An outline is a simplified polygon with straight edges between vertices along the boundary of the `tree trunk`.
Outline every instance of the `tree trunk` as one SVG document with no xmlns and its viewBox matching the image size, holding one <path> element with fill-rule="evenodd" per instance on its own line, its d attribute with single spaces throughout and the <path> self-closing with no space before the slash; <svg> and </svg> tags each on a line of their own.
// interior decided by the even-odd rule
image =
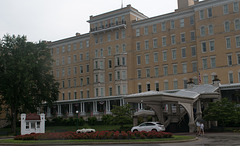
<svg viewBox="0 0 240 146">
<path fill-rule="evenodd" d="M 16 132 L 16 127 L 17 117 L 16 108 L 12 107 L 11 110 L 12 122 L 11 126 L 13 127 L 11 128 L 14 135 L 18 134 Z"/>
</svg>

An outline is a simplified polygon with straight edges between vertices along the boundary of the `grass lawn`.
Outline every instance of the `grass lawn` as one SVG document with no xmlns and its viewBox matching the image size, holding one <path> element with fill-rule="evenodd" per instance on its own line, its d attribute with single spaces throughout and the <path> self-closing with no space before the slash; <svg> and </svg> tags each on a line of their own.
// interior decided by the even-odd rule
<svg viewBox="0 0 240 146">
<path fill-rule="evenodd" d="M 30 141 L 24 140 L 14 140 L 12 139 L 0 140 L 0 143 L 4 144 L 2 143 L 11 144 L 9 143 L 16 144 L 16 143 L 19 144 L 60 144 L 58 143 L 65 144 L 84 144 L 84 143 L 88 144 L 92 144 L 97 143 L 95 144 L 104 143 L 150 143 L 148 142 L 153 143 L 169 142 L 180 141 L 191 140 L 195 138 L 194 136 L 184 136 L 174 135 L 173 138 L 169 138 L 151 139 L 143 139 L 125 140 L 34 140 L 28 140 Z"/>
</svg>

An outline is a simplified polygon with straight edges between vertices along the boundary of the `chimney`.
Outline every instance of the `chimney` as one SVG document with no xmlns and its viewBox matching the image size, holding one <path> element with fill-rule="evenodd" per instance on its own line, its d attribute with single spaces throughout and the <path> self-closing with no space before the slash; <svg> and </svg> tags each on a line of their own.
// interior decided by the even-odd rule
<svg viewBox="0 0 240 146">
<path fill-rule="evenodd" d="M 195 84 L 194 83 L 192 78 L 191 77 L 187 83 L 187 89 L 189 89 L 193 88 Z"/>
<path fill-rule="evenodd" d="M 76 36 L 80 36 L 80 32 L 79 34 L 77 31 Z"/>
<path fill-rule="evenodd" d="M 184 9 L 188 7 L 189 6 L 191 6 L 198 2 L 200 0 L 178 0 L 178 9 Z"/>
<path fill-rule="evenodd" d="M 219 87 L 220 83 L 221 80 L 217 78 L 219 77 L 216 75 L 215 74 L 213 81 L 213 86 L 218 87 Z"/>
</svg>

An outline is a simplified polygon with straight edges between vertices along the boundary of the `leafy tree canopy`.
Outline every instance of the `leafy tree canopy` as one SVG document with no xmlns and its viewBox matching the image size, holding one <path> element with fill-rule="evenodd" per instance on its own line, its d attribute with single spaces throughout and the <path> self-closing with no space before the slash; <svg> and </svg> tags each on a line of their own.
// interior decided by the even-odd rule
<svg viewBox="0 0 240 146">
<path fill-rule="evenodd" d="M 119 124 L 122 128 L 124 124 L 129 124 L 132 120 L 131 115 L 131 111 L 130 106 L 131 105 L 127 104 L 123 106 L 116 106 L 114 105 L 113 109 L 110 111 L 112 112 L 114 116 L 113 120 L 115 121 L 112 121 L 116 124 Z"/>
<path fill-rule="evenodd" d="M 234 103 L 230 101 L 226 98 L 224 98 L 220 100 L 222 101 L 218 101 L 214 103 L 210 103 L 208 108 L 204 111 L 204 119 L 208 121 L 218 121 L 220 125 L 225 126 L 234 126 L 231 124 L 239 124 L 240 122 L 240 108 Z"/>
<path fill-rule="evenodd" d="M 23 112 L 36 112 L 37 108 L 41 106 L 44 101 L 51 105 L 53 101 L 57 100 L 58 92 L 58 83 L 54 79 L 53 75 L 50 74 L 51 70 L 51 64 L 53 60 L 51 58 L 50 50 L 44 42 L 35 43 L 27 42 L 26 36 L 15 36 L 5 35 L 0 41 L 0 97 L 1 95 L 0 101 L 1 105 L 5 104 L 3 105 L 11 110 L 12 123 L 15 124 L 18 113 Z"/>
</svg>

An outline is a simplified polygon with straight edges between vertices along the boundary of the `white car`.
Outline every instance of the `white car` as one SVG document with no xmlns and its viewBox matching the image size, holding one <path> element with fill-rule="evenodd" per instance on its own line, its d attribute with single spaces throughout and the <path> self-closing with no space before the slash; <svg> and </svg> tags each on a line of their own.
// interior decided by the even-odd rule
<svg viewBox="0 0 240 146">
<path fill-rule="evenodd" d="M 75 132 L 78 133 L 87 133 L 96 132 L 96 130 L 94 129 L 88 129 L 82 128 L 84 129 L 79 129 Z"/>
<path fill-rule="evenodd" d="M 157 131 L 157 132 L 161 131 L 165 131 L 165 126 L 158 122 L 145 122 L 137 126 L 132 127 L 131 132 L 140 131 L 147 131 L 145 132 L 153 131 Z"/>
</svg>

